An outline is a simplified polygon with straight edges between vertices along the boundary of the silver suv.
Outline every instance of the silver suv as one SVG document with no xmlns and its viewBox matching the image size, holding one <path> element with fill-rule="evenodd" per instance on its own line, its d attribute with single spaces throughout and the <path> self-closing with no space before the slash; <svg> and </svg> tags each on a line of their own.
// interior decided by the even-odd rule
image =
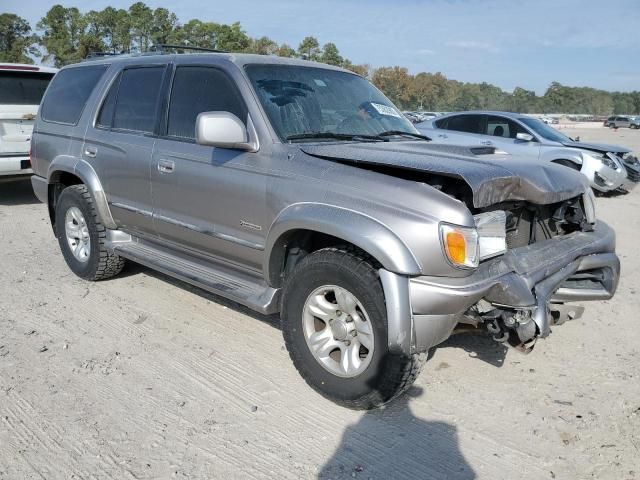
<svg viewBox="0 0 640 480">
<path fill-rule="evenodd" d="M 351 408 L 372 408 L 386 403 L 404 391 L 418 375 L 427 351 L 449 337 L 458 323 L 487 326 L 494 338 L 526 351 L 555 324 L 580 316 L 581 308 L 564 302 L 609 299 L 616 290 L 619 272 L 614 233 L 604 222 L 596 222 L 593 197 L 579 173 L 555 165 L 535 166 L 525 161 L 506 162 L 490 149 L 433 145 L 416 131 L 391 102 L 365 79 L 343 69 L 302 61 L 260 55 L 204 54 L 122 56 L 87 62 L 62 69 L 47 90 L 36 121 L 33 143 L 33 187 L 40 201 L 46 202 L 56 237 L 69 268 L 85 280 L 100 280 L 119 274 L 127 258 L 267 314 L 280 312 L 285 342 L 295 366 L 311 387 L 334 401 Z"/>
<path fill-rule="evenodd" d="M 640 117 L 622 116 L 618 116 L 612 116 L 607 118 L 604 123 L 604 126 L 611 128 L 627 127 L 632 129 L 636 129 L 640 128 Z"/>
</svg>

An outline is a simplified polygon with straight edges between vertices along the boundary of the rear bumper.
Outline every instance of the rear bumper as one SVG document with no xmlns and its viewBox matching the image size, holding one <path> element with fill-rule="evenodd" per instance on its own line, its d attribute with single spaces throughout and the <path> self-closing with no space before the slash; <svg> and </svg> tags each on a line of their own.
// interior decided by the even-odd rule
<svg viewBox="0 0 640 480">
<path fill-rule="evenodd" d="M 35 175 L 31 175 L 31 182 L 34 192 L 35 196 L 37 197 L 40 202 L 47 203 L 48 199 L 48 183 L 46 179 L 42 177 Z"/>
<path fill-rule="evenodd" d="M 0 176 L 21 175 L 33 174 L 30 164 L 28 155 L 10 156 L 0 156 Z"/>
<path fill-rule="evenodd" d="M 594 231 L 576 233 L 511 250 L 500 257 L 484 262 L 472 275 L 463 278 L 419 277 L 409 279 L 410 302 L 414 321 L 415 347 L 419 350 L 427 349 L 446 339 L 462 316 L 468 309 L 482 299 L 496 306 L 531 310 L 542 338 L 550 333 L 549 302 L 600 300 L 611 298 L 615 293 L 619 279 L 620 263 L 615 253 L 615 232 L 603 222 L 598 222 Z"/>
</svg>

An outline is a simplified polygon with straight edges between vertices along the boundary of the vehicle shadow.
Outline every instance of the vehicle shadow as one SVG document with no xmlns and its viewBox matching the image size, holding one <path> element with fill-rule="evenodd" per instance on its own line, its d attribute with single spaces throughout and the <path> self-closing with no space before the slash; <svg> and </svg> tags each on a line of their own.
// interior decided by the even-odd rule
<svg viewBox="0 0 640 480">
<path fill-rule="evenodd" d="M 503 366 L 508 352 L 510 348 L 504 344 L 494 341 L 486 331 L 482 330 L 476 331 L 466 331 L 452 335 L 451 337 L 437 347 L 435 349 L 450 348 L 462 348 L 471 358 L 476 358 L 499 368 Z"/>
<path fill-rule="evenodd" d="M 596 197 L 601 198 L 615 198 L 621 196 L 627 195 L 629 193 L 627 190 L 623 189 L 617 189 L 612 191 L 604 192 L 600 192 L 594 191 Z"/>
<path fill-rule="evenodd" d="M 212 293 L 183 281 L 139 264 L 132 262 L 128 262 L 122 273 L 114 278 L 120 278 L 124 276 L 133 276 L 142 273 L 170 284 L 178 288 L 188 291 L 219 305 L 223 306 L 262 322 L 280 330 L 280 319 L 277 314 L 271 315 L 263 315 L 233 301 Z"/>
<path fill-rule="evenodd" d="M 0 180 L 0 205 L 10 206 L 17 205 L 28 205 L 40 203 L 35 195 L 29 178 L 22 178 L 18 180 L 10 179 L 4 179 Z"/>
<path fill-rule="evenodd" d="M 134 262 L 128 262 L 125 268 L 114 280 L 143 273 L 149 276 L 168 283 L 178 288 L 188 291 L 219 305 L 226 307 L 281 330 L 279 314 L 263 315 L 233 301 L 162 273 Z M 435 350 L 443 348 L 462 348 L 472 357 L 488 363 L 496 367 L 502 367 L 504 363 L 509 347 L 496 342 L 483 330 L 473 330 L 455 334 L 434 349 L 429 351 L 429 359 L 434 355 Z"/>
<path fill-rule="evenodd" d="M 374 479 L 416 479 L 420 478 L 456 480 L 470 480 L 476 478 L 476 474 L 465 459 L 459 447 L 456 427 L 444 422 L 423 420 L 414 416 L 409 407 L 411 400 L 424 394 L 422 388 L 413 386 L 407 393 L 383 409 L 367 411 L 356 424 L 347 427 L 343 435 L 341 443 L 333 455 L 321 468 L 318 474 L 318 479 L 349 479 L 353 478 Z"/>
</svg>

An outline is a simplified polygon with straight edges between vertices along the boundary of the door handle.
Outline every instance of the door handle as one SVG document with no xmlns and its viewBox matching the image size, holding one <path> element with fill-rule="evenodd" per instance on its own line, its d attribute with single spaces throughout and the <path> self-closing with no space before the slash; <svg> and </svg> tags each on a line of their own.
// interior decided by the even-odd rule
<svg viewBox="0 0 640 480">
<path fill-rule="evenodd" d="M 488 141 L 482 141 L 480 142 L 482 145 L 489 146 L 493 145 L 493 143 L 494 142 L 486 140 Z"/>
<path fill-rule="evenodd" d="M 157 168 L 162 173 L 173 173 L 174 169 L 175 169 L 175 165 L 174 161 L 168 160 L 159 160 Z"/>
<path fill-rule="evenodd" d="M 445 134 L 438 134 L 438 137 L 443 138 L 447 138 L 449 137 Z"/>
<path fill-rule="evenodd" d="M 95 158 L 97 154 L 97 148 L 95 147 L 86 147 L 84 152 L 87 157 L 91 158 Z"/>
</svg>

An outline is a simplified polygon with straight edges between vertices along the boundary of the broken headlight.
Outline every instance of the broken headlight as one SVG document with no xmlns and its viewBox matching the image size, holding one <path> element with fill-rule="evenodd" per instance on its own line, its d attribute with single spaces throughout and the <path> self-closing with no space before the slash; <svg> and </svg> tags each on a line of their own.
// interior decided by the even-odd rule
<svg viewBox="0 0 640 480">
<path fill-rule="evenodd" d="M 479 247 L 479 259 L 482 260 L 502 254 L 507 250 L 506 235 L 506 212 L 502 210 L 497 210 L 474 215 L 478 235 Z"/>
<path fill-rule="evenodd" d="M 618 170 L 619 166 L 618 162 L 613 158 L 607 154 L 598 153 L 594 152 L 583 152 L 582 156 L 583 155 L 602 162 L 606 166 L 614 170 Z"/>
</svg>

